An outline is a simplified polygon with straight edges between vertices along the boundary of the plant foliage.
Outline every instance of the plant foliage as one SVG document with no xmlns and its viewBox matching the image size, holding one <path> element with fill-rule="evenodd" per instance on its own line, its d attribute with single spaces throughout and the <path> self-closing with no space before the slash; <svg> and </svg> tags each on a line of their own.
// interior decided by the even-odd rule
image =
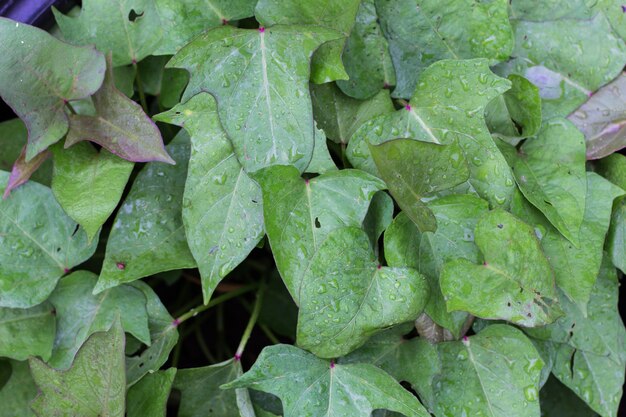
<svg viewBox="0 0 626 417">
<path fill-rule="evenodd" d="M 53 10 L 57 25 L 51 32 L 0 17 L 0 96 L 13 112 L 0 123 L 0 372 L 0 417 L 94 416 L 266 417 L 349 416 L 462 417 L 618 416 L 626 365 L 626 330 L 618 311 L 619 281 L 626 271 L 626 157 L 620 152 L 626 145 L 626 7 L 617 1 L 511 0 L 85 0 L 68 14 Z"/>
</svg>

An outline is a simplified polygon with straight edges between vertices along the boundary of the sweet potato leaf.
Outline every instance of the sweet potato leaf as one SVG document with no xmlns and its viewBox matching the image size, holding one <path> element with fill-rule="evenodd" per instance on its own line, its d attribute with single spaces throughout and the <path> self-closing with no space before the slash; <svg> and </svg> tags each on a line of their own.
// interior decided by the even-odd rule
<svg viewBox="0 0 626 417">
<path fill-rule="evenodd" d="M 191 137 L 191 152 L 183 199 L 182 216 L 189 247 L 197 263 L 201 275 L 204 300 L 208 302 L 217 284 L 246 257 L 264 235 L 263 222 L 263 209 L 261 189 L 246 173 L 234 154 L 233 148 L 220 123 L 215 100 L 209 93 L 199 93 L 188 101 L 175 107 L 169 111 L 155 116 L 155 120 L 176 124 L 185 128 Z"/>
<path fill-rule="evenodd" d="M 24 146 L 18 157 L 13 164 L 10 175 L 3 194 L 2 198 L 6 199 L 12 190 L 18 187 L 28 181 L 32 175 L 50 156 L 50 152 L 46 150 L 38 154 L 29 161 L 26 161 L 26 146 Z"/>
<path fill-rule="evenodd" d="M 223 387 L 226 388 L 251 388 L 271 393 L 280 397 L 283 403 L 285 417 L 306 416 L 361 415 L 370 415 L 374 409 L 386 409 L 399 412 L 408 417 L 425 417 L 429 415 L 417 399 L 406 391 L 389 375 L 375 366 L 367 364 L 338 364 L 316 357 L 291 345 L 275 345 L 264 349 L 254 366 L 242 376 Z"/>
<path fill-rule="evenodd" d="M 485 125 L 483 113 L 488 103 L 510 87 L 510 82 L 492 74 L 485 59 L 475 60 L 446 60 L 438 61 L 423 72 L 412 99 L 405 108 L 390 114 L 377 117 L 364 124 L 353 135 L 347 149 L 347 157 L 354 167 L 379 175 L 367 144 L 375 145 L 398 138 L 407 138 L 440 144 L 449 144 L 457 141 L 469 162 L 470 178 L 468 182 L 472 189 L 493 206 L 508 207 L 514 188 L 513 177 L 507 164 L 494 143 Z M 442 80 L 446 80 L 443 88 Z"/>
<path fill-rule="evenodd" d="M 395 86 L 396 81 L 395 70 L 392 63 L 387 40 L 382 33 L 374 0 L 363 0 L 360 5 L 356 17 L 356 21 L 345 46 L 342 57 L 347 75 L 350 79 L 337 81 L 337 86 L 348 96 L 358 99 L 367 99 L 375 95 L 382 89 L 389 89 Z"/>
<path fill-rule="evenodd" d="M 127 397 L 127 417 L 141 417 L 145 416 L 166 417 L 166 408 L 171 389 L 176 373 L 176 368 L 171 368 L 167 370 L 155 372 L 147 375 L 138 383 L 134 385 L 128 390 Z"/>
<path fill-rule="evenodd" d="M 74 47 L 58 40 L 49 34 L 37 28 L 0 17 L 0 37 L 4 45 L 11 45 L 10 49 L 0 54 L 0 96 L 26 124 L 28 131 L 28 145 L 25 159 L 29 161 L 49 146 L 57 142 L 67 133 L 69 122 L 65 110 L 65 105 L 68 101 L 86 98 L 98 90 L 102 83 L 105 71 L 105 63 L 104 56 L 92 47 Z"/>
<path fill-rule="evenodd" d="M 31 307 L 45 301 L 58 282 L 59 278 L 75 266 L 90 258 L 96 249 L 97 239 L 89 243 L 85 232 L 70 218 L 66 214 L 56 201 L 49 188 L 30 181 L 12 192 L 10 197 L 0 201 L 0 307 L 24 308 Z M 0 171 L 0 190 L 4 191 L 4 187 L 9 177 L 8 172 Z"/>
<path fill-rule="evenodd" d="M 298 321 L 297 344 L 319 357 L 332 358 L 344 355 L 360 346 L 373 334 L 392 325 L 414 320 L 423 309 L 428 299 L 429 287 L 425 278 L 412 268 L 381 266 L 375 258 L 368 238 L 363 230 L 353 227 L 334 229 L 319 246 L 302 278 L 300 293 L 300 307 Z"/>
<path fill-rule="evenodd" d="M 136 162 L 160 161 L 173 164 L 174 160 L 166 152 L 161 135 L 158 129 L 137 103 L 128 98 L 115 87 L 110 58 L 107 58 L 109 67 L 101 87 L 92 97 L 93 102 L 96 112 L 95 116 L 72 114 L 70 118 L 70 128 L 65 141 L 65 147 L 67 148 L 81 141 L 91 141 L 96 143 L 122 158 Z"/>
<path fill-rule="evenodd" d="M 444 266 L 440 278 L 441 289 L 449 311 L 462 310 L 482 318 L 495 319 L 503 319 L 528 327 L 544 325 L 552 322 L 561 315 L 553 272 L 548 261 L 543 253 L 533 228 L 505 211 L 495 210 L 486 214 L 478 223 L 474 232 L 474 239 L 484 258 L 483 265 L 476 265 L 465 259 L 459 259 L 447 262 Z"/>
<path fill-rule="evenodd" d="M 265 228 L 279 272 L 294 300 L 298 305 L 305 271 L 310 268 L 312 260 L 322 243 L 330 232 L 338 228 L 350 226 L 360 227 L 366 215 L 371 200 L 375 193 L 384 188 L 384 182 L 364 172 L 357 170 L 332 171 L 309 180 L 301 178 L 295 167 L 277 166 L 260 171 L 255 177 L 262 187 L 264 201 L 270 201 L 274 204 L 264 204 L 264 214 Z"/>
<path fill-rule="evenodd" d="M 389 42 L 389 47 L 397 78 L 397 85 L 393 92 L 393 97 L 410 98 L 421 79 L 422 71 L 438 60 L 449 59 L 489 58 L 491 64 L 508 59 L 514 45 L 507 9 L 507 0 L 498 0 L 486 2 L 477 2 L 470 0 L 376 0 L 376 7 L 384 34 Z"/>
<path fill-rule="evenodd" d="M 30 404 L 37 415 L 78 415 L 86 417 L 123 417 L 125 409 L 125 395 L 126 379 L 124 369 L 124 345 L 125 341 L 124 332 L 118 319 L 116 320 L 108 331 L 93 334 L 80 349 L 70 369 L 66 371 L 60 371 L 50 367 L 36 358 L 30 358 L 29 363 L 32 375 L 41 393 Z"/>
<path fill-rule="evenodd" d="M 30 408 L 30 402 L 37 396 L 38 392 L 37 387 L 30 373 L 28 362 L 10 361 L 0 362 L 8 365 L 10 373 L 9 378 L 4 385 L 0 385 L 0 402 L 3 406 L 0 410 L 0 417 L 36 417 Z"/>
<path fill-rule="evenodd" d="M 289 26 L 278 25 L 270 28 L 261 27 L 257 30 L 247 30 L 225 26 L 213 29 L 196 38 L 173 57 L 167 66 L 187 69 L 191 74 L 190 82 L 183 97 L 183 102 L 202 91 L 211 93 L 217 100 L 221 124 L 232 141 L 236 156 L 247 172 L 253 172 L 270 165 L 293 164 L 302 172 L 308 166 L 314 147 L 314 127 L 308 87 L 310 57 L 322 43 L 340 37 L 337 32 L 319 27 Z"/>
<path fill-rule="evenodd" d="M 185 268 L 193 268 L 196 264 L 189 250 L 184 231 L 181 213 L 184 187 L 190 150 L 189 136 L 183 130 L 166 148 L 173 156 L 178 165 L 167 165 L 157 162 L 147 164 L 136 178 L 130 191 L 116 215 L 111 232 L 108 239 L 105 257 L 100 275 L 94 291 L 97 293 L 111 287 L 163 271 Z"/>
<path fill-rule="evenodd" d="M 161 41 L 162 31 L 161 23 L 154 1 L 146 0 L 84 0 L 82 4 L 82 8 L 77 16 L 67 16 L 53 8 L 55 18 L 65 39 L 76 45 L 86 45 L 95 44 L 98 49 L 104 53 L 113 52 L 113 65 L 120 66 L 138 62 L 155 51 Z"/>
<path fill-rule="evenodd" d="M 53 306 L 48 301 L 33 307 L 25 309 L 0 307 L 0 339 L 2 343 L 0 347 L 0 356 L 22 361 L 28 359 L 29 356 L 38 356 L 47 361 L 51 355 L 56 331 L 55 312 Z"/>
</svg>

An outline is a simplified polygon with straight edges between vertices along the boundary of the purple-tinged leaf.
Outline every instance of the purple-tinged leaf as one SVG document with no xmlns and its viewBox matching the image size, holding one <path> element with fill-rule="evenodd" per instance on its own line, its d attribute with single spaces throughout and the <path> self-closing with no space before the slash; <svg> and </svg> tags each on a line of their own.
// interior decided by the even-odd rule
<svg viewBox="0 0 626 417">
<path fill-rule="evenodd" d="M 49 146 L 60 140 L 68 132 L 68 118 L 65 112 L 65 105 L 68 101 L 85 98 L 96 92 L 101 85 L 105 71 L 105 57 L 93 47 L 75 47 L 60 41 L 42 30 L 4 18 L 0 18 L 0 37 L 2 46 L 7 46 L 0 55 L 0 96 L 26 124 L 29 133 L 26 160 L 30 160 Z"/>
<path fill-rule="evenodd" d="M 108 69 L 102 87 L 92 97 L 97 116 L 71 115 L 70 120 L 70 129 L 67 135 L 65 146 L 67 148 L 81 141 L 88 140 L 96 143 L 122 158 L 134 162 L 146 162 L 157 161 L 175 164 L 174 160 L 166 152 L 160 132 L 156 126 L 137 103 L 128 98 L 115 87 L 111 63 L 108 57 Z"/>
<path fill-rule="evenodd" d="M 584 134 L 587 146 L 586 151 L 587 160 L 602 158 L 626 147 L 626 74 L 622 73 L 619 77 L 599 90 L 586 102 L 568 117 Z"/>
<path fill-rule="evenodd" d="M 38 154 L 32 159 L 30 161 L 26 161 L 26 145 L 22 150 L 18 158 L 14 163 L 2 198 L 5 199 L 10 195 L 11 191 L 28 181 L 31 176 L 48 158 L 51 153 L 47 150 Z"/>
</svg>

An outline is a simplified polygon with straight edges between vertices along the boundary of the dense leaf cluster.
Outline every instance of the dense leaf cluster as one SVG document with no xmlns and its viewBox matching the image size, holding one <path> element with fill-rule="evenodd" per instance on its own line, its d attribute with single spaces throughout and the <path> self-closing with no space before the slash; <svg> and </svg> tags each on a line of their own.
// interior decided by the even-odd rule
<svg viewBox="0 0 626 417">
<path fill-rule="evenodd" d="M 626 146 L 626 6 L 615 0 L 83 0 L 82 6 L 66 15 L 54 10 L 57 26 L 51 33 L 0 17 L 0 96 L 18 117 L 0 124 L 0 362 L 0 416 L 244 416 L 487 416 L 492 417 L 617 416 L 626 364 L 626 331 L 617 309 L 619 278 L 626 270 L 626 157 L 616 152 Z M 223 303 L 236 298 L 251 315 L 235 352 L 223 336 Z M 241 357 L 256 326 L 273 344 L 247 355 L 256 362 L 244 374 Z M 204 367 L 178 369 L 183 340 L 205 353 Z M 206 317 L 219 323 L 217 333 L 207 333 Z M 254 305 L 243 294 L 256 293 Z"/>
</svg>

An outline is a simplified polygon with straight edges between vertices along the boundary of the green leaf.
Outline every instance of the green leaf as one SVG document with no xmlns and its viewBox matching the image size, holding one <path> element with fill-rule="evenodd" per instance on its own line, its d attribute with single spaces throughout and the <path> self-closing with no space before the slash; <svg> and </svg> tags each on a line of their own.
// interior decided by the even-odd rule
<svg viewBox="0 0 626 417">
<path fill-rule="evenodd" d="M 110 59 L 107 58 L 109 68 L 101 88 L 93 95 L 92 99 L 97 113 L 96 116 L 70 115 L 70 128 L 65 141 L 65 148 L 70 147 L 78 142 L 87 140 L 97 143 L 111 152 L 129 161 L 140 162 L 159 161 L 173 164 L 174 160 L 166 153 L 161 135 L 157 127 L 143 111 L 141 106 L 127 97 L 115 87 Z"/>
<path fill-rule="evenodd" d="M 441 363 L 437 352 L 436 345 L 429 343 L 425 338 L 415 338 L 407 339 L 403 337 L 413 329 L 412 324 L 408 323 L 384 331 L 372 337 L 366 344 L 350 354 L 339 359 L 339 363 L 367 363 L 375 366 L 386 372 L 398 381 L 405 381 L 411 384 L 414 389 L 418 391 L 419 396 L 422 401 L 430 410 L 433 406 L 435 397 L 433 385 L 420 383 L 430 378 L 441 370 Z"/>
<path fill-rule="evenodd" d="M 562 344 L 558 346 L 553 373 L 558 379 L 586 402 L 589 407 L 604 417 L 613 417 L 618 416 L 619 407 L 624 381 L 624 368 L 625 364 L 623 360 L 617 363 L 605 357 L 596 355 L 582 350 L 578 350 L 566 344 Z"/>
<path fill-rule="evenodd" d="M 31 376 L 27 362 L 9 361 L 7 363 L 10 367 L 10 377 L 5 385 L 0 385 L 0 403 L 2 406 L 0 409 L 0 417 L 35 417 L 35 415 L 31 410 L 29 404 L 37 395 L 38 390 Z"/>
<path fill-rule="evenodd" d="M 19 118 L 0 122 L 0 149 L 2 149 L 0 156 L 0 170 L 11 171 L 14 163 L 21 155 L 27 142 L 28 132 L 25 125 Z M 47 160 L 31 175 L 30 180 L 37 182 L 44 185 L 49 186 L 51 181 L 52 173 L 52 160 Z"/>
<path fill-rule="evenodd" d="M 571 242 L 578 248 L 580 241 L 580 229 L 584 218 L 587 187 L 585 172 L 585 145 L 583 136 L 571 123 L 563 119 L 553 119 L 543 125 L 538 135 L 528 140 L 516 151 L 513 147 L 506 145 L 501 148 L 514 173 L 518 186 L 526 198 L 545 215 L 552 224 Z"/>
<path fill-rule="evenodd" d="M 216 0 L 194 1 L 164 0 L 157 0 L 155 4 L 161 21 L 161 27 L 163 31 L 163 37 L 154 53 L 158 55 L 170 55 L 174 54 L 198 35 L 208 29 L 224 25 L 230 22 L 254 16 L 255 0 Z"/>
<path fill-rule="evenodd" d="M 434 232 L 437 228 L 437 222 L 433 213 L 422 200 L 438 192 L 449 189 L 466 181 L 470 174 L 467 162 L 458 143 L 452 143 L 448 145 L 441 145 L 409 139 L 401 139 L 386 142 L 376 146 L 370 146 L 370 151 L 381 177 L 386 183 L 392 196 L 406 214 L 422 232 Z"/>
<path fill-rule="evenodd" d="M 547 326 L 525 330 L 529 335 L 537 339 L 567 344 L 573 348 L 603 357 L 623 366 L 626 360 L 624 337 L 626 333 L 618 309 L 618 301 L 619 289 L 614 268 L 605 260 L 599 273 L 586 311 L 582 311 L 578 306 L 565 298 L 561 299 L 562 307 L 565 315 Z"/>
<path fill-rule="evenodd" d="M 615 204 L 611 220 L 611 224 L 606 241 L 606 248 L 612 260 L 613 264 L 623 272 L 626 271 L 626 199 L 621 198 Z M 613 183 L 626 190 L 626 157 L 620 154 L 612 154 L 600 161 L 596 166 L 597 172 Z"/>
<path fill-rule="evenodd" d="M 513 73 L 524 76 L 539 88 L 543 104 L 542 114 L 545 120 L 558 116 L 565 117 L 588 99 L 592 92 L 610 81 L 620 73 L 626 63 L 626 45 L 612 30 L 609 23 L 603 14 L 581 16 L 565 15 L 569 7 L 585 12 L 584 7 L 576 9 L 576 2 L 562 2 L 554 3 L 554 9 L 545 6 L 546 2 L 540 2 L 535 8 L 531 2 L 526 10 L 518 10 L 513 13 L 512 23 L 515 39 L 515 47 L 512 53 L 513 59 L 499 66 L 498 72 L 507 75 Z M 524 4 L 518 0 L 513 3 Z"/>
<path fill-rule="evenodd" d="M 24 146 L 18 157 L 13 164 L 9 178 L 2 197 L 3 199 L 7 198 L 12 190 L 27 182 L 33 173 L 47 160 L 50 155 L 50 151 L 46 150 L 38 154 L 29 161 L 25 161 L 27 148 Z"/>
<path fill-rule="evenodd" d="M 512 206 L 512 212 L 530 224 L 535 226 L 535 233 L 541 237 L 541 244 L 544 252 L 554 270 L 557 284 L 563 291 L 566 297 L 577 305 L 581 312 L 586 315 L 586 306 L 602 262 L 605 238 L 609 225 L 613 199 L 626 193 L 595 173 L 587 172 L 587 190 L 585 214 L 580 231 L 580 239 L 584 244 L 577 248 L 568 241 L 553 227 L 548 223 L 546 219 L 519 194 L 514 200 Z"/>
<path fill-rule="evenodd" d="M 626 147 L 626 97 L 622 97 L 626 92 L 626 75 L 623 73 L 612 82 L 601 88 L 574 112 L 567 117 L 584 134 L 586 142 L 586 153 L 587 159 L 599 159 Z"/>
<path fill-rule="evenodd" d="M 50 303 L 45 302 L 34 307 L 27 309 L 8 308 L 0 307 L 0 338 L 3 342 L 0 346 L 0 357 L 5 357 L 17 360 L 26 360 L 30 356 L 40 356 L 43 360 L 48 360 L 52 352 L 56 329 L 54 308 Z"/>
<path fill-rule="evenodd" d="M 167 360 L 171 351 L 178 342 L 178 335 L 177 326 L 173 324 L 174 319 L 169 314 L 152 288 L 143 281 L 136 281 L 129 284 L 142 292 L 147 300 L 146 308 L 148 316 L 148 322 L 151 344 L 143 350 L 135 355 L 126 358 L 126 365 L 127 385 L 131 386 L 141 379 L 144 375 L 158 371 Z"/>
<path fill-rule="evenodd" d="M 460 415 L 475 416 L 482 415 L 492 417 L 535 417 L 540 415 L 539 404 L 539 385 L 541 372 L 544 362 L 530 340 L 519 330 L 509 326 L 500 324 L 490 326 L 477 335 L 465 338 L 461 341 L 440 343 L 436 346 L 441 360 L 441 371 L 427 379 L 420 381 L 420 386 L 432 384 L 435 388 L 434 414 L 437 416 Z"/>
<path fill-rule="evenodd" d="M 185 70 L 174 68 L 166 68 L 163 75 L 163 82 L 161 88 L 161 94 L 158 99 L 160 104 L 165 108 L 171 108 L 180 102 L 181 97 L 189 81 L 189 73 Z"/>
<path fill-rule="evenodd" d="M 329 171 L 338 170 L 330 155 L 327 144 L 326 137 L 323 131 L 316 127 L 315 132 L 315 143 L 311 161 L 310 162 L 305 171 L 306 173 L 317 174 L 322 174 Z"/>
<path fill-rule="evenodd" d="M 488 213 L 478 222 L 474 234 L 476 244 L 483 254 L 485 262 L 481 265 L 476 265 L 465 259 L 458 259 L 445 264 L 440 277 L 440 285 L 449 311 L 462 310 L 482 318 L 495 319 L 504 319 L 520 325 L 529 327 L 547 324 L 554 321 L 560 314 L 553 272 L 531 227 L 507 212 L 500 210 L 495 210 Z"/>
<path fill-rule="evenodd" d="M 82 8 L 79 14 L 74 17 L 64 15 L 54 8 L 53 13 L 64 37 L 71 43 L 80 45 L 95 44 L 96 48 L 105 53 L 112 51 L 114 67 L 138 62 L 155 51 L 161 41 L 162 31 L 161 22 L 155 6 L 155 2 L 148 0 L 109 0 L 105 1 L 97 0 L 85 0 L 82 4 Z"/>
<path fill-rule="evenodd" d="M 311 82 L 318 84 L 326 83 L 340 79 L 349 79 L 341 59 L 346 39 L 350 33 L 354 24 L 360 0 L 309 0 L 305 2 L 298 0 L 259 0 L 256 6 L 255 13 L 256 18 L 262 26 L 285 25 L 309 25 L 322 27 L 334 30 L 343 35 L 342 38 L 331 40 L 316 51 L 311 63 Z"/>
<path fill-rule="evenodd" d="M 549 417 L 561 417 L 565 415 L 569 417 L 597 417 L 597 414 L 587 407 L 585 403 L 578 398 L 571 390 L 559 382 L 556 378 L 552 377 L 540 391 L 540 403 L 542 416 Z"/>
<path fill-rule="evenodd" d="M 298 323 L 297 344 L 319 357 L 330 358 L 342 356 L 359 347 L 371 336 L 381 330 L 400 323 L 415 320 L 423 309 L 428 299 L 429 290 L 428 283 L 422 275 L 410 268 L 398 268 L 382 267 L 374 256 L 368 237 L 364 231 L 355 227 L 346 227 L 333 230 L 319 246 L 302 278 Z"/>
<path fill-rule="evenodd" d="M 200 93 L 183 104 L 179 104 L 166 113 L 155 116 L 155 120 L 171 123 L 184 127 L 191 136 L 191 153 L 183 200 L 182 215 L 189 247 L 196 260 L 201 275 L 204 300 L 208 302 L 217 284 L 240 263 L 244 260 L 264 235 L 263 224 L 263 210 L 261 189 L 246 173 L 234 154 L 232 145 L 222 128 L 218 117 L 215 99 L 208 93 Z"/>
<path fill-rule="evenodd" d="M 126 381 L 124 369 L 124 332 L 119 321 L 117 319 L 107 332 L 95 333 L 86 341 L 77 354 L 71 368 L 66 371 L 59 371 L 52 368 L 35 358 L 29 360 L 32 375 L 39 389 L 40 393 L 31 405 L 36 414 L 48 416 L 61 415 L 74 415 L 84 417 L 123 417 L 125 408 L 125 393 Z"/>
<path fill-rule="evenodd" d="M 302 172 L 310 162 L 314 146 L 314 127 L 308 87 L 310 56 L 321 43 L 337 38 L 337 32 L 317 27 L 279 26 L 254 30 L 247 30 L 224 26 L 210 30 L 196 38 L 173 57 L 167 66 L 187 69 L 192 75 L 183 98 L 183 102 L 202 91 L 211 93 L 217 100 L 220 119 L 224 129 L 232 141 L 237 157 L 247 172 L 253 172 L 270 165 L 293 164 Z"/>
<path fill-rule="evenodd" d="M 69 122 L 65 110 L 65 102 L 86 98 L 96 92 L 102 83 L 105 70 L 104 56 L 92 47 L 74 47 L 58 40 L 40 29 L 0 17 L 0 37 L 3 41 L 3 45 L 12 45 L 0 55 L 0 96 L 24 122 L 28 129 L 28 145 L 26 155 L 27 161 L 59 140 L 67 133 Z"/>
<path fill-rule="evenodd" d="M 184 185 L 187 174 L 187 162 L 189 158 L 190 146 L 188 135 L 183 130 L 166 148 L 178 164 L 173 166 L 156 163 L 147 164 L 137 176 L 129 193 L 118 212 L 108 239 L 105 257 L 99 279 L 94 290 L 95 294 L 108 288 L 160 272 L 176 269 L 191 268 L 196 266 L 187 244 L 181 215 Z"/>
<path fill-rule="evenodd" d="M 510 87 L 510 81 L 495 76 L 489 69 L 487 60 L 482 59 L 461 61 L 443 60 L 434 64 L 421 74 L 419 83 L 411 101 L 405 108 L 387 115 L 380 116 L 361 126 L 352 137 L 347 150 L 347 156 L 351 164 L 355 167 L 377 175 L 378 171 L 368 148 L 368 143 L 374 145 L 398 138 L 408 138 L 428 142 L 446 144 L 458 142 L 469 164 L 470 172 L 469 187 L 493 206 L 507 207 L 514 190 L 513 177 L 507 164 L 491 137 L 485 125 L 483 113 L 488 103 Z"/>
<path fill-rule="evenodd" d="M 376 255 L 378 255 L 378 241 L 380 237 L 387 228 L 393 222 L 394 203 L 393 199 L 384 191 L 380 191 L 375 194 L 371 202 L 366 216 L 362 223 L 362 227 L 369 237 L 371 247 Z"/>
<path fill-rule="evenodd" d="M 143 379 L 129 389 L 127 396 L 127 417 L 142 417 L 146 416 L 157 417 L 165 417 L 167 402 L 176 373 L 176 368 L 171 368 L 165 371 L 160 371 L 146 375 Z"/>
<path fill-rule="evenodd" d="M 247 410 L 248 414 L 244 413 L 240 406 L 247 408 L 252 406 L 244 402 L 249 402 L 248 393 L 246 389 L 228 390 L 221 390 L 220 386 L 233 380 L 242 375 L 241 362 L 231 359 L 214 365 L 204 367 L 179 370 L 174 383 L 174 388 L 181 392 L 181 397 L 178 417 L 203 417 L 207 415 L 207 411 L 216 416 L 254 416 L 253 410 Z"/>
<path fill-rule="evenodd" d="M 478 248 L 474 243 L 474 230 L 478 221 L 488 210 L 488 203 L 472 195 L 451 195 L 434 200 L 427 205 L 437 220 L 438 226 L 436 232 L 421 232 L 404 213 L 400 213 L 386 231 L 384 239 L 385 257 L 389 265 L 397 267 L 403 266 L 415 268 L 429 280 L 431 292 L 425 311 L 437 324 L 451 331 L 455 337 L 460 337 L 460 331 L 468 316 L 466 312 L 448 312 L 445 301 L 440 289 L 439 279 L 444 263 L 460 257 L 474 263 L 478 263 L 480 259 Z"/>
<path fill-rule="evenodd" d="M 486 2 L 477 2 L 471 0 L 376 0 L 376 9 L 380 18 L 382 28 L 389 43 L 389 47 L 394 66 L 396 70 L 397 84 L 392 97 L 411 97 L 425 68 L 438 60 L 449 59 L 488 58 L 491 64 L 508 59 L 514 44 L 507 9 L 508 4 L 507 0 L 497 0 Z"/>
<path fill-rule="evenodd" d="M 0 307 L 25 308 L 39 304 L 45 300 L 53 290 L 59 278 L 75 266 L 90 258 L 96 249 L 97 238 L 89 244 L 86 235 L 64 212 L 55 199 L 50 189 L 34 182 L 30 182 L 13 191 L 9 198 L 0 201 Z M 6 184 L 9 174 L 0 170 L 0 184 Z M 4 191 L 4 185 L 0 185 L 0 191 Z"/>
<path fill-rule="evenodd" d="M 285 417 L 326 416 L 344 415 L 348 416 L 368 416 L 375 409 L 386 409 L 399 412 L 409 417 L 421 416 L 426 417 L 428 413 L 412 394 L 406 391 L 390 376 L 380 369 L 368 364 L 337 364 L 321 359 L 291 345 L 277 345 L 264 348 L 256 362 L 250 370 L 233 382 L 223 388 L 240 388 L 247 387 L 271 393 L 280 397 L 283 403 Z"/>
<path fill-rule="evenodd" d="M 263 200 L 273 202 L 264 206 L 264 214 L 265 228 L 279 272 L 295 302 L 299 304 L 303 275 L 311 265 L 311 260 L 328 234 L 337 228 L 349 226 L 360 227 L 366 215 L 371 200 L 375 193 L 384 188 L 383 182 L 369 174 L 356 170 L 348 170 L 332 171 L 311 179 L 302 179 L 296 168 L 287 166 L 275 166 L 259 172 L 255 177 L 263 189 Z"/>
<path fill-rule="evenodd" d="M 377 94 L 382 89 L 388 89 L 395 85 L 396 81 L 395 70 L 392 63 L 387 41 L 383 34 L 379 23 L 374 0 L 363 0 L 360 5 L 356 17 L 356 22 L 345 45 L 342 57 L 349 80 L 337 80 L 337 86 L 348 96 L 358 99 L 367 99 Z"/>
<path fill-rule="evenodd" d="M 521 139 L 536 135 L 541 127 L 541 101 L 538 88 L 525 78 L 511 73 L 508 78 L 512 85 L 511 89 L 500 96 L 491 101 L 485 110 L 485 118 L 490 131 L 496 136 L 513 145 L 517 145 Z"/>
<path fill-rule="evenodd" d="M 394 108 L 388 91 L 381 91 L 373 97 L 364 101 L 352 99 L 344 94 L 332 83 L 316 85 L 311 84 L 311 93 L 314 115 L 319 127 L 323 129 L 329 139 L 337 143 L 347 144 L 354 133 L 361 125 L 376 116 L 393 112 Z"/>
<path fill-rule="evenodd" d="M 264 295 L 264 297 L 259 316 L 259 322 L 267 326 L 276 333 L 295 341 L 296 335 L 298 309 L 281 279 L 279 274 L 275 270 L 270 276 Z"/>
<path fill-rule="evenodd" d="M 97 276 L 91 272 L 83 271 L 78 271 L 62 279 L 57 287 L 50 297 L 50 301 L 56 310 L 56 318 L 57 328 L 52 355 L 47 362 L 50 366 L 59 369 L 68 369 L 80 347 L 91 334 L 107 330 L 119 316 L 123 329 L 146 344 L 150 344 L 150 336 L 148 328 L 148 316 L 146 310 L 146 297 L 138 290 L 131 286 L 125 285 L 105 290 L 96 295 L 92 295 Z"/>
<path fill-rule="evenodd" d="M 54 163 L 52 190 L 56 199 L 70 217 L 83 227 L 89 239 L 92 239 L 117 206 L 128 180 L 134 164 L 119 158 L 104 149 L 98 151 L 90 143 L 79 143 L 69 149 L 64 150 L 58 146 L 53 147 Z"/>
</svg>

